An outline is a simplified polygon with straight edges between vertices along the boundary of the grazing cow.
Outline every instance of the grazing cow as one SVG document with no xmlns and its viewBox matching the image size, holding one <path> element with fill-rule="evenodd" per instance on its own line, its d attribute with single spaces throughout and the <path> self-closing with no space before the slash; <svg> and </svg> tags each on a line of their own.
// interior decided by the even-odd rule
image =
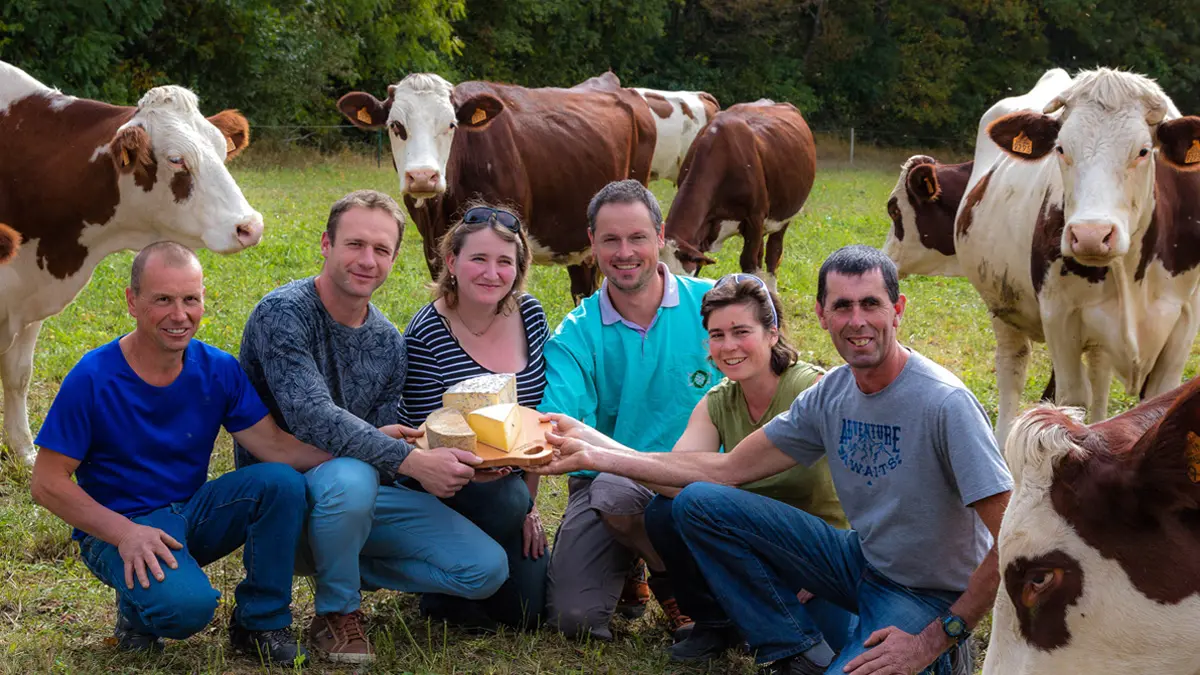
<svg viewBox="0 0 1200 675">
<path fill-rule="evenodd" d="M 1109 420 L 1086 427 L 1070 412 L 1046 406 L 1029 411 L 1015 422 L 1005 452 L 1016 483 L 1000 529 L 998 545 L 1001 582 L 993 613 L 991 638 L 983 675 L 1125 675 L 1129 674 L 1194 675 L 1200 672 L 1200 378 Z"/>
<path fill-rule="evenodd" d="M 33 441 L 28 424 L 26 403 L 36 339 L 43 320 L 63 310 L 85 286 L 97 264 L 108 254 L 168 239 L 229 254 L 257 244 L 263 231 L 262 217 L 248 203 L 223 163 L 248 145 L 250 127 L 242 115 L 230 109 L 207 119 L 200 114 L 195 94 L 178 86 L 150 88 L 135 109 L 76 98 L 51 89 L 15 67 L 0 61 L 0 219 L 21 234 L 23 243 L 17 258 L 0 269 L 0 377 L 4 392 L 4 422 L 9 448 L 27 460 L 33 457 Z"/>
<path fill-rule="evenodd" d="M 14 259 L 19 249 L 21 238 L 20 234 L 8 226 L 0 223 L 0 266 L 10 262 Z"/>
<path fill-rule="evenodd" d="M 405 202 L 422 237 L 427 264 L 434 277 L 442 263 L 436 256 L 437 242 L 469 200 L 477 198 L 511 207 L 521 215 L 535 262 L 567 264 L 576 300 L 593 292 L 596 285 L 585 218 L 589 198 L 610 181 L 631 178 L 647 182 L 655 143 L 653 114 L 634 92 L 593 89 L 536 89 L 474 81 L 454 86 L 435 74 L 411 74 L 388 88 L 388 98 L 382 102 L 366 92 L 349 92 L 338 101 L 339 108 L 353 124 L 365 129 L 387 128 Z"/>
<path fill-rule="evenodd" d="M 815 172 L 815 148 L 812 133 L 799 111 L 792 104 L 762 101 L 737 105 L 717 114 L 693 144 L 681 170 L 679 187 L 663 229 L 666 242 L 665 260 L 674 270 L 694 274 L 701 265 L 716 262 L 705 254 L 717 250 L 725 239 L 738 232 L 744 240 L 740 261 L 742 271 L 762 275 L 763 237 L 767 235 L 766 262 L 769 283 L 773 283 L 783 251 L 783 238 L 791 218 L 799 212 L 813 187 Z"/>
<path fill-rule="evenodd" d="M 1046 341 L 1053 366 L 1058 404 L 1088 407 L 1091 421 L 1107 416 L 1109 385 L 1114 369 L 1131 393 L 1153 396 L 1177 387 L 1200 319 L 1200 297 L 1195 293 L 1200 272 L 1200 175 L 1191 171 L 1200 167 L 1200 117 L 1180 117 L 1172 102 L 1155 82 L 1135 74 L 1103 69 L 1083 72 L 1040 112 L 1018 110 L 993 121 L 985 130 L 1003 155 L 990 164 L 976 156 L 975 172 L 984 174 L 963 200 L 956 222 L 956 251 L 963 270 L 990 310 L 997 340 L 996 367 L 1000 400 L 996 434 L 1002 441 L 1014 417 L 1025 380 L 1031 340 Z"/>
<path fill-rule="evenodd" d="M 889 231 L 883 250 L 895 263 L 901 278 L 910 274 L 956 277 L 963 276 L 954 251 L 954 220 L 974 165 L 974 161 L 958 164 L 942 164 L 932 157 L 925 155 L 914 155 L 903 164 L 898 181 L 887 201 L 887 210 L 893 224 Z"/>
</svg>

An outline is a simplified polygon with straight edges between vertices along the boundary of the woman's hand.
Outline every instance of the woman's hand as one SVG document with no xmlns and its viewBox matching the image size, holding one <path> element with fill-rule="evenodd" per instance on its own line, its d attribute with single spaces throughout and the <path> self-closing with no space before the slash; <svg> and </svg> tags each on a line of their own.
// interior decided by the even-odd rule
<svg viewBox="0 0 1200 675">
<path fill-rule="evenodd" d="M 546 554 L 548 543 L 536 504 L 527 515 L 523 525 L 523 556 L 535 560 Z"/>
<path fill-rule="evenodd" d="M 567 415 L 556 413 L 547 413 L 540 416 L 540 421 L 545 422 L 549 421 L 554 425 L 556 434 L 562 437 L 578 439 L 599 447 L 609 447 L 614 442 L 610 438 L 586 424 Z"/>
</svg>

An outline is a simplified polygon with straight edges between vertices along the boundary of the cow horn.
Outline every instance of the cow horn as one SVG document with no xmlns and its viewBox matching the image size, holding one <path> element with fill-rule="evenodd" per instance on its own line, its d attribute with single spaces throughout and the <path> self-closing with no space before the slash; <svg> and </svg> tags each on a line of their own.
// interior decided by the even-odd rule
<svg viewBox="0 0 1200 675">
<path fill-rule="evenodd" d="M 1062 96 L 1055 96 L 1043 109 L 1043 114 L 1050 114 L 1055 112 L 1064 107 L 1066 103 Z"/>
</svg>

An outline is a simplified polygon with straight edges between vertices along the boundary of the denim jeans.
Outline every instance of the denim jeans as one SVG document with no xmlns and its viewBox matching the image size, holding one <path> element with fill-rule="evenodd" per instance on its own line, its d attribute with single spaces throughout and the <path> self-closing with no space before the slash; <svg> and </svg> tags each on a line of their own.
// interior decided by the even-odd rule
<svg viewBox="0 0 1200 675">
<path fill-rule="evenodd" d="M 296 572 L 316 576 L 315 612 L 347 614 L 360 606 L 362 590 L 388 589 L 408 592 L 431 593 L 439 592 L 471 599 L 483 599 L 495 594 L 508 577 L 508 561 L 503 548 L 477 526 L 429 493 L 402 486 L 380 486 L 378 471 L 363 461 L 341 456 L 305 472 L 310 510 L 308 527 L 297 557 Z"/>
<path fill-rule="evenodd" d="M 694 620 L 698 625 L 716 628 L 730 626 L 732 623 L 713 594 L 695 559 L 681 535 L 673 514 L 674 500 L 660 495 L 654 498 L 645 511 L 645 521 L 649 537 L 671 576 L 676 599 L 682 612 Z M 823 598 L 814 598 L 796 610 L 796 618 L 805 633 L 817 640 L 822 636 L 834 651 L 842 651 L 858 620 L 854 614 Z"/>
<path fill-rule="evenodd" d="M 89 535 L 80 542 L 82 559 L 93 574 L 117 591 L 119 610 L 141 632 L 181 640 L 205 628 L 213 618 L 220 596 L 201 568 L 227 555 L 244 545 L 243 559 L 247 575 L 234 591 L 237 604 L 234 621 L 249 630 L 268 630 L 289 627 L 293 559 L 305 516 L 304 478 L 285 464 L 263 463 L 225 474 L 205 484 L 189 499 L 132 519 L 135 523 L 161 529 L 183 545 L 183 549 L 172 552 L 179 566 L 174 570 L 161 563 L 165 579 L 159 583 L 149 573 L 150 587 L 144 590 L 135 577 L 133 590 L 125 587 L 124 564 L 116 546 Z"/>
<path fill-rule="evenodd" d="M 814 632 L 804 605 L 797 600 L 796 593 L 801 588 L 858 616 L 859 621 L 827 673 L 839 675 L 846 664 L 866 650 L 862 643 L 875 631 L 892 625 L 915 635 L 940 616 L 958 598 L 958 593 L 907 588 L 888 580 L 865 560 L 856 532 L 836 529 L 815 516 L 774 500 L 731 487 L 700 483 L 688 486 L 675 499 L 672 509 L 678 530 L 721 607 L 747 639 L 761 663 L 796 655 L 815 644 L 819 635 Z M 945 675 L 952 673 L 949 650 L 923 672 Z"/>
</svg>

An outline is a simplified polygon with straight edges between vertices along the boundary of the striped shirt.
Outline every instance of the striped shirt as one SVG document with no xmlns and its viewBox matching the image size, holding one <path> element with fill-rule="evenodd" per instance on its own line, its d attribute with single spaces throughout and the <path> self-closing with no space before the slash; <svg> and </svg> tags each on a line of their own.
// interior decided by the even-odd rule
<svg viewBox="0 0 1200 675">
<path fill-rule="evenodd" d="M 435 309 L 433 303 L 428 303 L 413 316 L 404 332 L 408 355 L 408 367 L 400 408 L 400 423 L 415 428 L 425 421 L 427 416 L 442 405 L 442 395 L 448 388 L 461 381 L 493 372 L 475 361 L 462 347 L 450 330 L 446 321 Z M 523 294 L 518 301 L 528 347 L 527 366 L 516 375 L 518 404 L 535 409 L 541 402 L 546 383 L 543 347 L 549 336 L 547 320 L 540 302 L 530 294 Z"/>
</svg>

